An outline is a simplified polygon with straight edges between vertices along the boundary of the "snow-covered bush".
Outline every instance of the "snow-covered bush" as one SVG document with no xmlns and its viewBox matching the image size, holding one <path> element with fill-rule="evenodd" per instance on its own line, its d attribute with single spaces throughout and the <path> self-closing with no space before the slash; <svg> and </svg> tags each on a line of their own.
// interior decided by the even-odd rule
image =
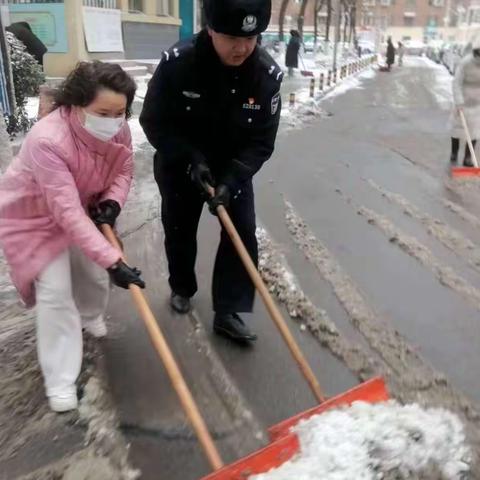
<svg viewBox="0 0 480 480">
<path fill-rule="evenodd" d="M 5 117 L 8 133 L 12 136 L 18 133 L 28 131 L 32 123 L 29 119 L 25 108 L 28 97 L 38 95 L 40 85 L 44 83 L 45 77 L 41 67 L 31 54 L 27 52 L 24 44 L 20 41 L 10 32 L 6 32 L 7 41 L 11 62 L 15 94 L 16 108 L 13 114 Z"/>
</svg>

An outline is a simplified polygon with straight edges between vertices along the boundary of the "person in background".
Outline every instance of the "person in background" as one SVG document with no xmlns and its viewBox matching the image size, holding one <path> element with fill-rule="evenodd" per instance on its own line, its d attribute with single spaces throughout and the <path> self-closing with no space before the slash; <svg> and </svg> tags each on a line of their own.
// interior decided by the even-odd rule
<svg viewBox="0 0 480 480">
<path fill-rule="evenodd" d="M 30 26 L 27 22 L 16 22 L 7 27 L 6 30 L 14 34 L 16 38 L 22 42 L 25 46 L 28 53 L 31 54 L 42 67 L 43 69 L 43 59 L 45 54 L 48 50 L 41 40 L 34 34 Z"/>
<path fill-rule="evenodd" d="M 388 37 L 387 44 L 386 58 L 387 68 L 388 71 L 391 71 L 391 68 L 395 61 L 395 50 L 391 37 Z"/>
<path fill-rule="evenodd" d="M 258 263 L 253 177 L 273 153 L 280 118 L 281 104 L 280 89 L 283 73 L 268 53 L 257 45 L 257 35 L 266 30 L 271 16 L 271 0 L 207 0 L 204 5 L 208 27 L 192 38 L 176 45 L 166 52 L 150 82 L 140 119 L 141 124 L 149 141 L 156 150 L 154 161 L 154 175 L 162 197 L 162 217 L 171 291 L 170 304 L 174 311 L 185 314 L 191 310 L 191 299 L 198 289 L 195 271 L 198 225 L 205 202 L 209 204 L 211 213 L 215 214 L 220 204 L 226 208 L 254 263 Z M 212 293 L 214 314 L 213 325 L 214 332 L 236 342 L 249 344 L 257 338 L 240 314 L 253 312 L 255 288 L 226 231 L 222 228 L 213 274 Z M 208 184 L 216 189 L 213 198 L 207 191 Z"/>
<path fill-rule="evenodd" d="M 131 135 L 127 121 L 136 89 L 135 83 L 118 65 L 81 62 L 60 87 L 55 98 L 55 109 L 35 124 L 24 140 L 20 151 L 0 180 L 0 244 L 10 268 L 12 280 L 27 307 L 36 306 L 37 350 L 50 407 L 53 411 L 62 412 L 75 409 L 78 403 L 75 383 L 80 371 L 82 360 L 82 327 L 96 338 L 106 335 L 104 316 L 109 296 L 109 274 L 114 284 L 123 288 L 133 284 L 144 287 L 139 271 L 128 266 L 121 259 L 121 253 L 107 241 L 96 226 L 100 224 L 114 225 L 129 192 L 133 171 Z"/>
<path fill-rule="evenodd" d="M 454 107 L 451 117 L 451 155 L 450 159 L 452 164 L 456 164 L 458 160 L 458 154 L 460 143 L 460 139 L 466 140 L 466 134 L 460 118 L 460 109 L 464 113 L 474 147 L 475 147 L 476 141 L 480 136 L 480 35 L 472 44 L 472 52 L 466 55 L 460 62 L 456 69 L 453 82 L 453 91 Z M 468 145 L 466 145 L 463 164 L 467 167 L 472 167 L 473 163 Z"/>
<path fill-rule="evenodd" d="M 398 42 L 398 46 L 397 50 L 398 56 L 398 64 L 400 67 L 403 66 L 403 59 L 405 51 L 405 48 L 402 42 Z"/>
<path fill-rule="evenodd" d="M 300 48 L 302 43 L 300 33 L 296 30 L 291 30 L 290 33 L 291 36 L 286 50 L 285 64 L 288 69 L 288 75 L 293 77 L 294 69 L 298 67 L 298 60 Z"/>
</svg>

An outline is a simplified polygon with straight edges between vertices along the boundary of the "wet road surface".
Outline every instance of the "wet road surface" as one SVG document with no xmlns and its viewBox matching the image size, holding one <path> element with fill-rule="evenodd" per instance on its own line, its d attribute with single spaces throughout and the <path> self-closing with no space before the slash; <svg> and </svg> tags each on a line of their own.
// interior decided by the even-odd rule
<svg viewBox="0 0 480 480">
<path fill-rule="evenodd" d="M 302 129 L 281 135 L 273 158 L 256 178 L 257 219 L 278 247 L 306 295 L 333 320 L 343 337 L 360 345 L 391 372 L 392 388 L 401 373 L 398 365 L 355 324 L 354 300 L 348 309 L 338 281 L 305 256 L 308 248 L 302 250 L 285 219 L 286 201 L 292 204 L 298 221 L 305 221 L 313 237 L 328 250 L 332 262 L 342 268 L 372 313 L 370 321 L 393 331 L 428 367 L 446 375 L 453 388 L 467 395 L 473 405 L 480 403 L 480 389 L 477 379 L 480 351 L 479 309 L 480 270 L 475 266 L 475 247 L 480 239 L 475 206 L 479 200 L 476 187 L 453 182 L 446 176 L 449 142 L 447 101 L 432 93 L 435 71 L 425 63 L 414 61 L 408 66 L 363 82 L 362 87 L 323 102 L 322 107 L 333 114 L 330 118 L 313 120 Z M 194 301 L 195 312 L 188 316 L 177 316 L 169 310 L 162 228 L 159 219 L 159 200 L 151 173 L 151 151 L 145 144 L 138 148 L 136 185 L 121 222 L 130 263 L 141 267 L 148 285 L 148 297 L 227 463 L 265 443 L 265 427 L 313 405 L 314 400 L 258 299 L 254 315 L 247 317 L 260 339 L 251 349 L 236 347 L 211 334 L 210 279 L 219 232 L 217 221 L 205 211 L 199 232 L 198 276 L 200 289 Z M 125 292 L 115 291 L 111 304 L 110 335 L 105 348 L 112 392 L 118 408 L 122 428 L 131 445 L 131 462 L 143 471 L 143 479 L 196 479 L 210 471 L 189 429 L 168 380 L 151 347 L 142 324 Z M 328 395 L 332 395 L 355 385 L 359 380 L 345 365 L 286 313 L 285 317 Z M 453 273 L 465 282 L 454 288 L 444 277 Z M 381 228 L 380 216 L 386 218 L 396 234 Z M 406 212 L 406 203 L 421 212 L 416 216 Z M 403 386 L 408 378 L 399 378 Z"/>
</svg>

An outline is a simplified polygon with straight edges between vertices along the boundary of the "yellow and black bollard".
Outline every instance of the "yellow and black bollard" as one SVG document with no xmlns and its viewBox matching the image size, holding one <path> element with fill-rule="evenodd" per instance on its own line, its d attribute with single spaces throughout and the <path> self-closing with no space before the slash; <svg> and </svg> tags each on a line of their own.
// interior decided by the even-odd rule
<svg viewBox="0 0 480 480">
<path fill-rule="evenodd" d="M 293 93 L 290 93 L 289 102 L 290 107 L 294 107 L 295 106 L 295 102 L 296 98 L 295 97 L 295 93 L 291 92 Z"/>
<path fill-rule="evenodd" d="M 312 97 L 313 98 L 315 94 L 315 78 L 311 78 L 310 81 L 310 97 Z"/>
<path fill-rule="evenodd" d="M 332 74 L 330 70 L 328 70 L 327 81 L 327 87 L 330 87 L 331 85 L 331 80 L 332 82 L 331 76 Z"/>
<path fill-rule="evenodd" d="M 319 90 L 322 91 L 323 91 L 324 87 L 324 73 L 322 73 L 320 74 L 319 83 Z"/>
</svg>

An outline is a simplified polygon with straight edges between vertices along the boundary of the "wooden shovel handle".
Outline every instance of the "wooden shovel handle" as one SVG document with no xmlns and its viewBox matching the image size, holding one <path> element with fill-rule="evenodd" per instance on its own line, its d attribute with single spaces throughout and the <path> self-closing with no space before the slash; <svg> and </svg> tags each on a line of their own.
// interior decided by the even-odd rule
<svg viewBox="0 0 480 480">
<path fill-rule="evenodd" d="M 251 279 L 259 293 L 264 303 L 267 310 L 283 338 L 302 373 L 307 381 L 311 389 L 317 400 L 321 403 L 325 401 L 325 396 L 313 371 L 304 356 L 299 346 L 290 331 L 280 311 L 276 305 L 270 293 L 251 258 L 233 223 L 225 208 L 221 205 L 217 207 L 217 214 L 222 224 L 229 236 L 235 248 Z M 214 189 L 209 186 L 208 191 L 211 197 L 214 195 Z"/>
<path fill-rule="evenodd" d="M 136 285 L 130 284 L 129 289 L 138 311 L 144 322 L 154 347 L 162 361 L 186 415 L 188 418 L 194 430 L 206 456 L 212 468 L 217 470 L 223 467 L 223 463 L 211 436 L 188 387 L 160 328 L 141 289 Z M 104 235 L 111 244 L 119 250 L 123 251 L 113 231 L 109 225 L 104 224 L 100 227 Z M 122 253 L 122 260 L 127 261 Z"/>
<path fill-rule="evenodd" d="M 459 108 L 459 113 L 465 132 L 468 146 L 474 165 L 475 169 L 479 167 L 474 148 L 470 133 L 466 119 L 464 113 L 463 108 Z"/>
</svg>

